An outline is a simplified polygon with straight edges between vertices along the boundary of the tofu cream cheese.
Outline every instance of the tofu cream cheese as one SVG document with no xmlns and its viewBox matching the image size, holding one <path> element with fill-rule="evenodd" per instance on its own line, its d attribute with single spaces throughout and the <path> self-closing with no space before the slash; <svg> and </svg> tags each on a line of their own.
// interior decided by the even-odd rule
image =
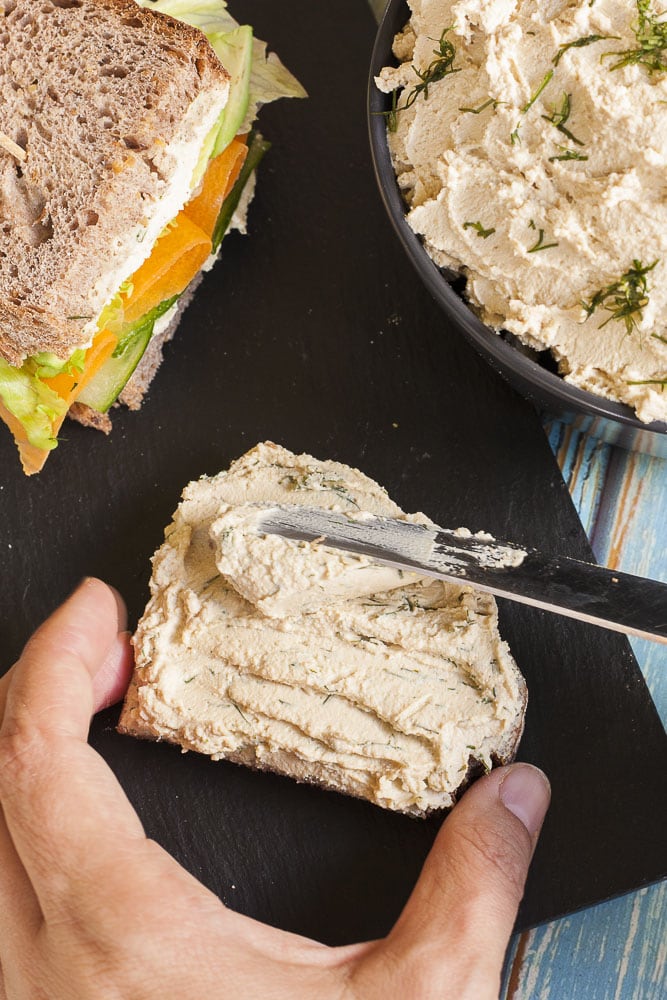
<svg viewBox="0 0 667 1000">
<path fill-rule="evenodd" d="M 497 629 L 497 608 L 491 596 L 379 565 L 318 544 L 256 533 L 257 503 L 292 503 L 347 512 L 362 512 L 429 523 L 423 515 L 406 516 L 381 487 L 358 471 L 336 462 L 322 462 L 265 442 L 246 454 L 225 472 L 190 484 L 153 560 L 151 598 L 135 635 L 136 670 L 120 724 L 121 731 L 171 741 L 218 759 L 226 758 L 360 796 L 384 807 L 419 815 L 449 806 L 473 769 L 512 759 L 522 731 L 526 697 L 525 683 Z"/>
<path fill-rule="evenodd" d="M 437 264 L 466 275 L 466 296 L 486 324 L 512 332 L 534 350 L 551 350 L 565 379 L 583 389 L 632 406 L 642 421 L 667 420 L 667 47 L 656 52 L 642 41 L 666 15 L 650 0 L 408 0 L 413 15 L 393 47 L 400 66 L 385 68 L 375 82 L 384 92 L 396 92 L 398 111 L 390 118 L 389 143 L 399 183 L 409 207 L 407 219 Z"/>
</svg>

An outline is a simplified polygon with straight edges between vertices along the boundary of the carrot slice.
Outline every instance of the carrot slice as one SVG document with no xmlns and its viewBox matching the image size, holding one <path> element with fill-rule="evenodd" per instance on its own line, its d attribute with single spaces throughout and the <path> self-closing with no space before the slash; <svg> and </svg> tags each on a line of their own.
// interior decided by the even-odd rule
<svg viewBox="0 0 667 1000">
<path fill-rule="evenodd" d="M 225 150 L 212 160 L 205 174 L 200 193 L 187 204 L 183 210 L 190 220 L 202 229 L 207 235 L 212 235 L 223 202 L 235 184 L 247 155 L 246 136 L 235 138 Z"/>
<path fill-rule="evenodd" d="M 0 401 L 0 418 L 9 428 L 15 440 L 19 453 L 23 469 L 26 475 L 33 475 L 41 470 L 50 452 L 39 448 L 31 444 L 28 440 L 22 423 Z"/>
<path fill-rule="evenodd" d="M 204 176 L 200 193 L 187 204 L 156 243 L 150 256 L 129 280 L 133 290 L 124 303 L 124 321 L 132 323 L 149 312 L 163 301 L 181 294 L 201 268 L 211 251 L 211 237 L 224 199 L 235 184 L 247 155 L 246 136 L 235 138 L 225 150 L 211 161 Z"/>
<path fill-rule="evenodd" d="M 91 346 L 86 353 L 83 372 L 63 373 L 43 381 L 60 396 L 70 406 L 84 387 L 93 377 L 111 355 L 117 343 L 117 338 L 105 329 L 97 334 Z M 8 426 L 14 437 L 25 474 L 31 475 L 41 471 L 51 451 L 42 449 L 30 443 L 22 423 L 0 402 L 0 417 Z M 52 430 L 55 438 L 64 420 L 64 415 L 53 421 Z"/>
<path fill-rule="evenodd" d="M 124 320 L 130 323 L 138 320 L 161 302 L 181 294 L 208 258 L 212 246 L 211 239 L 181 211 L 169 228 L 157 241 L 150 256 L 131 278 L 132 292 L 124 304 Z"/>
<path fill-rule="evenodd" d="M 117 344 L 117 338 L 106 329 L 97 334 L 91 346 L 85 354 L 83 371 L 74 371 L 70 374 L 65 372 L 42 381 L 54 391 L 69 405 L 73 403 L 80 392 L 91 380 L 111 355 Z"/>
</svg>

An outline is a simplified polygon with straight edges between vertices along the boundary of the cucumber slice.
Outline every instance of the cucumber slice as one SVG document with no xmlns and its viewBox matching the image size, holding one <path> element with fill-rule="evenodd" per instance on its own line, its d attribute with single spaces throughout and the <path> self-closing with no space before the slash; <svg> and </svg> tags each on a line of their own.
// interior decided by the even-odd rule
<svg viewBox="0 0 667 1000">
<path fill-rule="evenodd" d="M 211 157 L 215 157 L 225 149 L 237 134 L 247 112 L 249 101 L 249 90 L 253 48 L 253 29 L 246 25 L 228 33 L 217 33 L 209 35 L 212 46 L 231 77 L 229 98 L 221 117 L 220 127 Z"/>
<path fill-rule="evenodd" d="M 124 331 L 114 352 L 100 370 L 77 397 L 77 401 L 84 404 L 101 413 L 106 413 L 116 400 L 135 370 L 144 353 L 153 333 L 156 321 L 174 305 L 178 296 L 165 301 Z"/>
<path fill-rule="evenodd" d="M 227 197 L 222 204 L 212 237 L 212 249 L 213 253 L 217 252 L 231 221 L 233 215 L 239 203 L 243 190 L 251 175 L 258 166 L 266 152 L 270 149 L 271 144 L 265 140 L 259 133 L 253 132 L 250 137 L 248 145 L 248 153 L 236 183 Z"/>
</svg>

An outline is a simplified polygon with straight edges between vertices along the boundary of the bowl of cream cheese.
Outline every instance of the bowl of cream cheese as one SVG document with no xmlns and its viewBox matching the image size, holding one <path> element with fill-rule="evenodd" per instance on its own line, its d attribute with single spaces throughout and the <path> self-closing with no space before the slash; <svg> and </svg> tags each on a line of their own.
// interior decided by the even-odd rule
<svg viewBox="0 0 667 1000">
<path fill-rule="evenodd" d="M 500 374 L 539 408 L 611 443 L 667 458 L 667 146 L 667 17 L 638 0 L 600 0 L 595 4 L 560 4 L 555 12 L 528 1 L 493 5 L 486 0 L 389 0 L 372 54 L 368 96 L 369 129 L 374 166 L 385 207 L 408 256 L 449 320 Z"/>
</svg>

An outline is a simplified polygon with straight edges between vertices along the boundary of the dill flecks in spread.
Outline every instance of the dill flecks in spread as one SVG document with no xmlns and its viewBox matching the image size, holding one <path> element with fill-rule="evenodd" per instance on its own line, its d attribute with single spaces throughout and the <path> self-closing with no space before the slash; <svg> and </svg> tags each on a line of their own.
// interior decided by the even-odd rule
<svg viewBox="0 0 667 1000">
<path fill-rule="evenodd" d="M 514 333 L 535 350 L 551 349 L 566 380 L 596 394 L 630 404 L 642 421 L 667 420 L 667 129 L 667 16 L 653 0 L 420 0 L 409 0 L 413 17 L 393 46 L 401 65 L 383 70 L 376 83 L 385 92 L 395 92 L 394 109 L 388 116 L 388 137 L 398 180 L 409 207 L 408 220 L 437 264 L 465 273 L 469 301 L 488 325 Z M 448 41 L 451 70 L 409 99 L 433 65 L 443 38 Z"/>
<path fill-rule="evenodd" d="M 150 600 L 135 637 L 136 671 L 121 720 L 121 731 L 175 742 L 189 749 L 286 774 L 368 799 L 381 806 L 419 815 L 449 805 L 475 762 L 486 768 L 512 758 L 522 732 L 526 698 L 525 684 L 498 630 L 494 598 L 467 587 L 430 581 L 319 545 L 256 534 L 256 503 L 289 503 L 425 521 L 423 515 L 405 516 L 380 486 L 354 469 L 263 443 L 218 476 L 190 484 L 154 558 Z"/>
</svg>

